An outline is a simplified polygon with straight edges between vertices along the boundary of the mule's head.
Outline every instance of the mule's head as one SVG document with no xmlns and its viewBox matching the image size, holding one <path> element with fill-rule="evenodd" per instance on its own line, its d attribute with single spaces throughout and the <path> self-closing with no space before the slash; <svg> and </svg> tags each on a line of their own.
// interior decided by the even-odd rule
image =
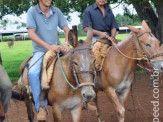
<svg viewBox="0 0 163 122">
<path fill-rule="evenodd" d="M 148 63 L 149 61 L 150 63 L 154 69 L 159 69 L 157 70 L 163 71 L 163 56 L 161 56 L 162 54 L 161 50 L 159 44 L 160 46 L 160 41 L 152 34 L 150 29 L 145 21 L 142 21 L 142 29 L 139 30 L 139 29 L 134 28 L 130 26 L 127 27 L 134 33 L 135 33 L 136 37 L 136 42 L 137 52 L 137 56 L 138 54 L 139 58 L 143 58 L 147 59 Z"/>
<path fill-rule="evenodd" d="M 71 30 L 69 33 L 69 39 L 70 43 L 73 47 L 74 49 L 72 50 L 71 59 L 71 65 L 72 71 L 76 81 L 76 83 L 78 86 L 78 87 L 82 89 L 81 92 L 82 95 L 84 100 L 87 101 L 91 101 L 96 95 L 93 88 L 95 84 L 94 83 L 96 75 L 96 73 L 94 65 L 94 57 L 93 53 L 91 49 L 91 42 L 93 34 L 92 30 L 90 27 L 87 33 L 87 37 L 86 41 L 80 40 L 81 41 L 77 41 L 75 36 Z"/>
</svg>

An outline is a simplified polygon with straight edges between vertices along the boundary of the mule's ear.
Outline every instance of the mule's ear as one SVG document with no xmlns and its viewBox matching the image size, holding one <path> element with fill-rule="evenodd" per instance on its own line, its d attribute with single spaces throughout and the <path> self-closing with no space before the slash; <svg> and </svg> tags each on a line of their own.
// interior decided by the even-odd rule
<svg viewBox="0 0 163 122">
<path fill-rule="evenodd" d="M 74 30 L 70 30 L 68 34 L 68 38 L 70 45 L 74 47 L 75 48 L 76 47 L 78 42 L 76 37 L 73 31 Z"/>
<path fill-rule="evenodd" d="M 140 30 L 131 26 L 127 25 L 127 26 L 132 32 L 137 33 L 140 31 Z"/>
<path fill-rule="evenodd" d="M 91 26 L 91 24 L 88 28 L 87 33 L 86 41 L 92 41 L 93 34 L 93 30 Z"/>
<path fill-rule="evenodd" d="M 142 26 L 147 32 L 151 32 L 151 30 L 145 20 L 142 21 Z"/>
</svg>

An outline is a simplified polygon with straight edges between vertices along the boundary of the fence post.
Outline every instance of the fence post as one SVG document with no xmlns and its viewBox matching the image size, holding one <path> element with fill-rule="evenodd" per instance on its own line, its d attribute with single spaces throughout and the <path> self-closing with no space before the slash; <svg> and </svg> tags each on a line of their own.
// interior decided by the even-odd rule
<svg viewBox="0 0 163 122">
<path fill-rule="evenodd" d="M 77 27 L 75 24 L 73 27 L 72 25 L 72 29 L 75 35 L 77 40 L 78 40 L 78 36 Z"/>
</svg>

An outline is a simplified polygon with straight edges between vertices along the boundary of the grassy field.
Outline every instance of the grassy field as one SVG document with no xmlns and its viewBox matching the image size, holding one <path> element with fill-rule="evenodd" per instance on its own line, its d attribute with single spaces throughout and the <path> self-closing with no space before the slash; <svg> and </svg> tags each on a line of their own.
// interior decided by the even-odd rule
<svg viewBox="0 0 163 122">
<path fill-rule="evenodd" d="M 7 42 L 0 42 L 0 51 L 3 63 L 3 65 L 7 72 L 12 82 L 13 81 L 17 81 L 19 77 L 19 67 L 23 60 L 24 60 L 28 57 L 32 55 L 32 42 L 30 41 L 15 41 L 13 48 L 9 48 L 7 44 Z M 117 39 L 124 39 L 126 36 L 126 34 L 119 34 L 118 36 L 117 34 Z M 64 38 L 60 38 L 61 42 L 64 42 Z M 79 39 L 83 39 L 84 41 L 85 37 L 79 37 Z"/>
</svg>

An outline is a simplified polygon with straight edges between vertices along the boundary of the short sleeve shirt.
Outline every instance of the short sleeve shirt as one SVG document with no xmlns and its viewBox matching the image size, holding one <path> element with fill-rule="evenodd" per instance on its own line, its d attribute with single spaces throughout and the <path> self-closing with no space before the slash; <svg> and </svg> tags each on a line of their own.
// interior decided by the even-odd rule
<svg viewBox="0 0 163 122">
<path fill-rule="evenodd" d="M 38 5 L 37 5 L 30 8 L 29 9 L 27 13 L 27 22 L 26 27 L 27 29 L 31 28 L 35 29 L 36 33 L 42 40 L 51 45 L 56 44 L 60 44 L 59 38 L 58 36 L 57 27 L 60 27 L 58 28 L 63 29 L 66 25 L 67 27 L 67 22 L 65 18 L 59 8 L 50 6 L 50 12 L 48 17 L 41 11 Z M 33 51 L 33 53 L 38 51 L 45 52 L 46 52 L 46 49 L 43 47 L 37 44 L 33 41 L 32 43 L 34 48 Z"/>
<path fill-rule="evenodd" d="M 92 24 L 92 28 L 99 31 L 106 32 L 110 33 L 113 28 L 117 28 L 116 29 L 119 30 L 118 28 L 119 28 L 114 16 L 110 8 L 106 6 L 105 7 L 105 15 L 104 17 L 101 11 L 98 7 L 96 3 L 94 3 L 94 4 L 86 8 L 83 14 L 83 28 L 87 27 L 91 24 Z"/>
</svg>

